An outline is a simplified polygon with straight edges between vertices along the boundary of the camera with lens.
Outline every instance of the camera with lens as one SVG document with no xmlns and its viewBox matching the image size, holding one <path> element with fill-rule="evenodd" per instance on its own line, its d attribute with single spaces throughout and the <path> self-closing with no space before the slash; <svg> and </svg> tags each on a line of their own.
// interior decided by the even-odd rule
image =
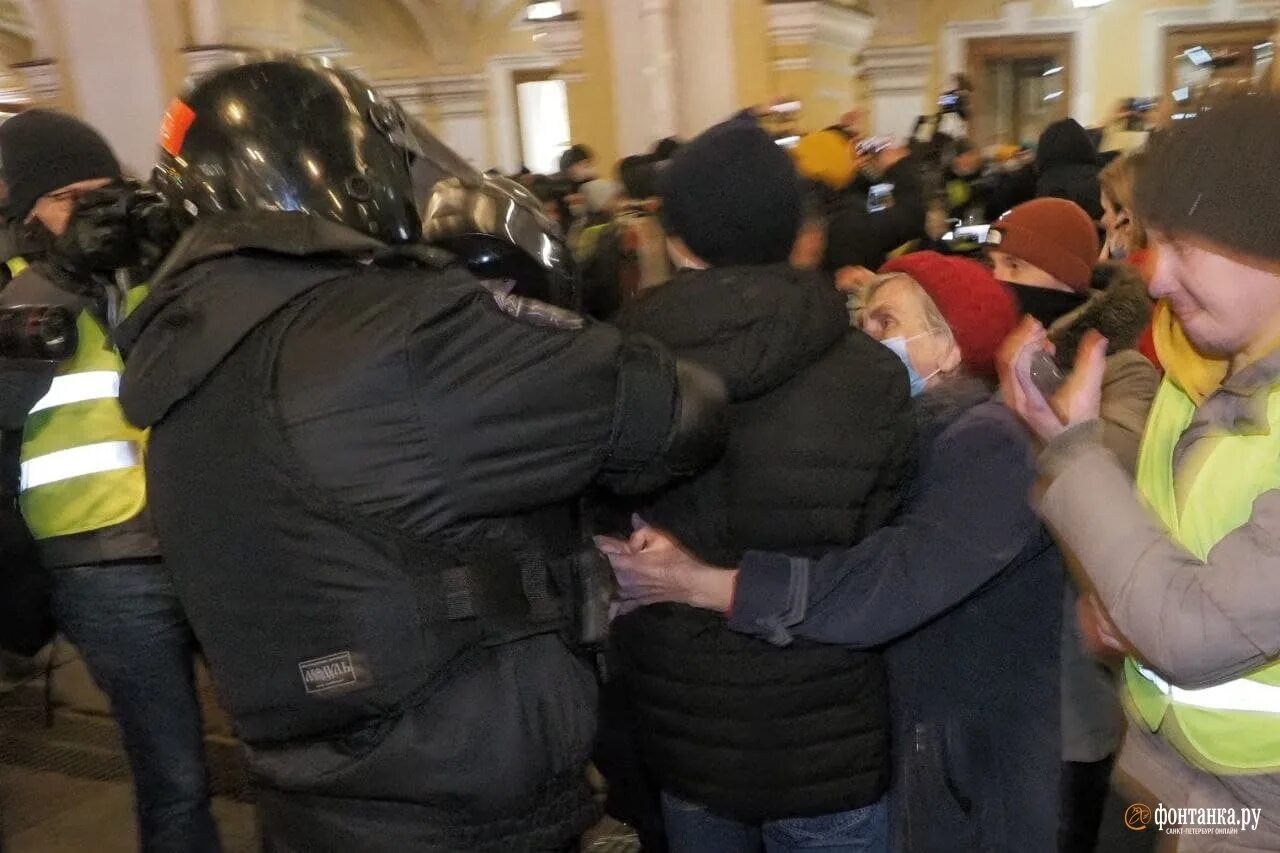
<svg viewBox="0 0 1280 853">
<path fill-rule="evenodd" d="M 63 306 L 35 305 L 0 308 L 0 358 L 49 361 L 65 361 L 75 353 L 78 342 L 76 316 L 71 309 Z"/>
<path fill-rule="evenodd" d="M 143 268 L 148 273 L 176 242 L 180 232 L 175 218 L 165 199 L 154 191 L 135 182 L 124 182 L 87 193 L 79 199 L 65 233 L 54 239 L 49 259 L 66 272 L 78 277 L 109 276 L 118 270 Z"/>
<path fill-rule="evenodd" d="M 973 89 L 967 75 L 960 73 L 953 76 L 954 87 L 942 93 L 939 98 L 937 104 L 939 116 L 950 115 L 955 115 L 964 120 L 968 121 L 970 109 L 969 97 Z"/>
</svg>

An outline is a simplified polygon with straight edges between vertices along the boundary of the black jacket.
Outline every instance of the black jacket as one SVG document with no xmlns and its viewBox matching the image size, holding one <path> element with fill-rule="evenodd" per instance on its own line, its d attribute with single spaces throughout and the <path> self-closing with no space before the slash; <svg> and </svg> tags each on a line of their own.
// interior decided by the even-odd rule
<svg viewBox="0 0 1280 853">
<path fill-rule="evenodd" d="M 267 214 L 200 225 L 178 246 L 147 300 L 120 331 L 130 355 L 121 398 L 131 420 L 152 428 L 148 470 L 153 509 L 176 587 L 252 760 L 267 837 L 281 849 L 317 851 L 536 850 L 561 847 L 596 818 L 584 772 L 594 734 L 595 681 L 590 668 L 564 639 L 580 541 L 574 497 L 595 479 L 621 484 L 662 467 L 662 455 L 681 443 L 672 425 L 689 403 L 672 360 L 650 345 L 627 344 L 615 329 L 541 306 L 493 296 L 461 270 L 423 268 L 358 235 L 293 214 Z"/>
<path fill-rule="evenodd" d="M 893 185 L 893 205 L 885 210 L 873 212 L 868 210 L 868 192 L 873 183 L 863 175 L 859 178 L 831 213 L 828 220 L 826 252 L 823 265 L 830 272 L 848 266 L 862 266 L 872 270 L 878 269 L 895 249 L 925 235 L 926 204 L 920 162 L 913 157 L 908 157 L 889 169 L 881 182 Z"/>
<path fill-rule="evenodd" d="M 985 209 L 987 223 L 994 222 L 1010 210 L 1021 204 L 1034 199 L 1037 195 L 1037 176 L 1035 164 L 1028 164 L 1012 172 L 1002 172 L 993 177 L 990 191 L 986 198 Z"/>
<path fill-rule="evenodd" d="M 1043 133 L 1037 146 L 1036 159 L 1038 175 L 1036 190 L 1036 197 L 1054 197 L 1073 201 L 1085 210 L 1096 222 L 1104 215 L 1101 206 L 1099 177 L 1100 169 L 1097 152 L 1085 129 L 1073 119 L 1065 119 L 1050 125 Z"/>
<path fill-rule="evenodd" d="M 730 625 L 736 630 L 786 643 L 801 638 L 862 648 L 887 645 L 895 739 L 894 814 L 895 850 L 918 853 L 1055 851 L 1059 797 L 1059 627 L 1063 560 L 1026 499 L 1036 475 L 1024 429 L 983 387 L 966 381 L 927 392 L 916 400 L 921 426 L 921 468 L 901 515 L 854 548 L 811 561 L 752 551 L 743 558 Z"/>
<path fill-rule="evenodd" d="M 849 326 L 843 297 L 816 275 L 781 266 L 685 272 L 619 316 L 622 327 L 656 336 L 680 355 L 709 367 L 724 378 L 731 400 L 731 436 L 724 459 L 709 472 L 660 494 L 643 512 L 644 519 L 674 532 L 694 553 L 715 565 L 732 566 L 752 547 L 810 556 L 854 544 L 888 520 L 899 505 L 914 452 L 907 382 L 901 363 L 886 348 Z M 720 616 L 683 606 L 663 605 L 637 610 L 614 625 L 620 661 L 639 713 L 643 752 L 664 788 L 722 814 L 748 821 L 833 813 L 869 805 L 883 796 L 888 779 L 888 725 L 884 666 L 878 654 L 811 645 L 784 650 L 729 631 Z"/>
</svg>

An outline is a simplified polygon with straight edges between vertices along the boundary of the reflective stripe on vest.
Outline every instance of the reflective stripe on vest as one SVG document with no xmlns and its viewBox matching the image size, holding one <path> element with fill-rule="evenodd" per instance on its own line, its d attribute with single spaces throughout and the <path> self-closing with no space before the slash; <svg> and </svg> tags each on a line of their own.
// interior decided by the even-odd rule
<svg viewBox="0 0 1280 853">
<path fill-rule="evenodd" d="M 1175 703 L 1201 708 L 1231 711 L 1243 711 L 1280 714 L 1280 686 L 1274 686 L 1247 679 L 1237 679 L 1223 684 L 1201 689 L 1187 689 L 1171 685 L 1157 674 L 1140 664 L 1134 664 L 1141 676 L 1148 680 Z"/>
<path fill-rule="evenodd" d="M 99 530 L 127 522 L 144 511 L 146 500 L 144 465 L 146 432 L 128 422 L 118 400 L 124 364 L 102 325 L 87 311 L 77 316 L 78 347 L 72 358 L 60 365 L 47 394 L 32 407 L 25 424 L 21 460 L 21 509 L 34 538 L 41 540 Z M 126 302 L 126 312 L 132 310 L 145 295 L 145 288 L 134 288 Z"/>
<path fill-rule="evenodd" d="M 21 490 L 25 491 L 69 479 L 141 465 L 141 454 L 137 445 L 131 442 L 116 441 L 81 446 L 33 458 L 21 464 Z"/>
<path fill-rule="evenodd" d="M 1158 515 L 1174 540 L 1202 562 L 1220 540 L 1249 521 L 1255 500 L 1264 493 L 1280 487 L 1280 385 L 1272 389 L 1266 406 L 1270 430 L 1258 435 L 1218 435 L 1201 439 L 1188 452 L 1194 456 L 1180 476 L 1187 478 L 1175 484 L 1173 453 L 1179 440 L 1195 417 L 1195 403 L 1167 377 L 1153 403 L 1140 453 L 1136 483 L 1146 503 Z M 1280 661 L 1267 664 L 1231 681 L 1199 690 L 1172 685 L 1131 656 L 1124 665 L 1129 704 L 1151 731 L 1159 731 L 1190 763 L 1219 774 L 1280 771 Z"/>
<path fill-rule="evenodd" d="M 30 409 L 30 414 L 73 403 L 99 399 L 119 398 L 120 375 L 112 371 L 91 371 L 89 372 L 56 376 L 52 381 L 49 392 Z"/>
</svg>

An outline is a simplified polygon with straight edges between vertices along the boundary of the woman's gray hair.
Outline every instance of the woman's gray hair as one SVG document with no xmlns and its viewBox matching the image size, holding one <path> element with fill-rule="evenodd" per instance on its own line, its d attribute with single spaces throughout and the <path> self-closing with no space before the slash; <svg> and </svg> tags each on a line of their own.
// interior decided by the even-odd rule
<svg viewBox="0 0 1280 853">
<path fill-rule="evenodd" d="M 849 308 L 853 325 L 860 326 L 861 312 L 878 290 L 890 282 L 899 279 L 907 281 L 919 300 L 924 314 L 928 330 L 939 337 L 942 342 L 949 347 L 958 345 L 950 326 L 936 304 L 919 282 L 908 274 L 895 272 L 876 276 L 856 294 L 850 297 Z"/>
</svg>

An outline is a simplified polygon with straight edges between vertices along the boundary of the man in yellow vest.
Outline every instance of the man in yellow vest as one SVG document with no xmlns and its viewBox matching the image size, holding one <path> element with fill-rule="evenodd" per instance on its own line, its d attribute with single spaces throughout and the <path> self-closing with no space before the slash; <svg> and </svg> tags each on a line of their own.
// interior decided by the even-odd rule
<svg viewBox="0 0 1280 853">
<path fill-rule="evenodd" d="M 1110 620 L 1103 622 L 1105 643 L 1127 654 L 1122 688 L 1132 721 L 1121 764 L 1159 803 L 1152 813 L 1136 806 L 1127 817 L 1130 829 L 1178 832 L 1178 851 L 1280 850 L 1280 185 L 1272 174 L 1280 156 L 1280 96 L 1244 97 L 1175 127 L 1154 142 L 1137 188 L 1137 209 L 1155 239 L 1159 262 L 1149 290 L 1170 307 L 1195 352 L 1160 348 L 1167 374 L 1154 404 L 1140 451 L 1136 488 L 1098 441 L 1098 409 L 1105 343 L 1100 338 L 1082 345 L 1075 372 L 1048 403 L 1031 378 L 1032 354 L 1044 343 L 1044 330 L 1028 320 L 1005 346 L 1001 375 L 1006 398 L 1047 445 L 1040 464 L 1047 480 L 1039 511 L 1077 556 Z"/>
<path fill-rule="evenodd" d="M 121 168 L 106 142 L 93 129 L 68 115 L 33 109 L 0 125 L 0 175 L 8 192 L 7 212 L 44 251 L 41 257 L 11 259 L 7 265 L 13 277 L 0 293 L 0 305 L 64 305 L 78 311 L 78 351 L 63 363 L 0 361 L 0 415 L 5 427 L 22 429 L 19 504 L 53 582 L 53 608 L 59 628 L 79 649 L 95 681 L 110 698 L 135 780 L 140 842 L 144 851 L 216 851 L 219 845 L 209 805 L 200 713 L 193 672 L 194 638 L 174 592 L 148 515 L 143 464 L 147 435 L 127 421 L 117 400 L 124 362 L 111 340 L 111 328 L 145 295 L 144 287 L 124 291 L 85 273 L 67 270 L 68 249 L 84 231 L 83 197 L 121 181 Z"/>
</svg>

